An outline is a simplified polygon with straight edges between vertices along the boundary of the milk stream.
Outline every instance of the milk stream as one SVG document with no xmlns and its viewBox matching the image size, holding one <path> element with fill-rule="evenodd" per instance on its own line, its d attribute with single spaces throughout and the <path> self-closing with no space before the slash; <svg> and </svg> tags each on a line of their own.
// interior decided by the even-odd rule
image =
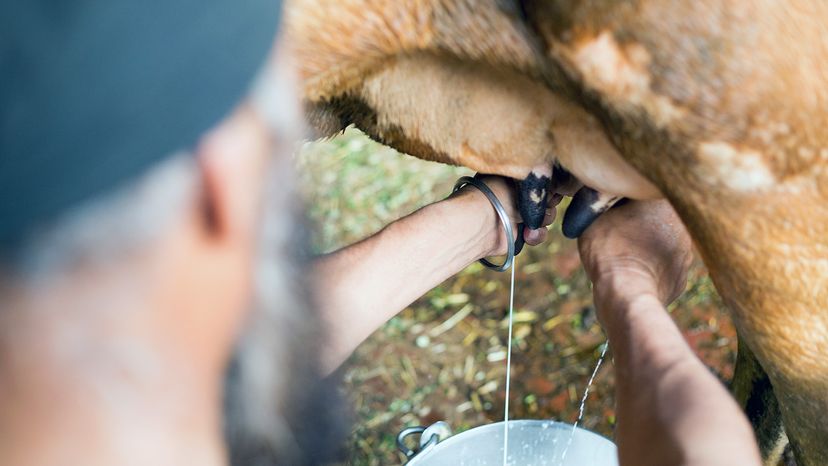
<svg viewBox="0 0 828 466">
<path fill-rule="evenodd" d="M 516 260 L 516 256 L 511 267 L 511 272 L 509 306 L 508 328 L 505 393 L 503 445 L 503 466 L 508 466 L 509 399 L 510 395 L 512 341 L 514 304 L 514 297 Z M 570 433 L 569 437 L 558 464 L 562 466 L 564 465 L 570 447 L 579 424 L 582 421 L 585 409 L 585 405 L 589 395 L 591 386 L 605 358 L 609 343 L 607 339 L 602 347 L 601 352 L 593 371 L 589 378 L 582 397 L 579 408 L 579 413 Z"/>
<path fill-rule="evenodd" d="M 583 417 L 586 403 L 590 390 L 592 384 L 601 366 L 606 354 L 608 346 L 608 339 L 603 345 L 600 356 L 586 386 L 579 408 L 579 413 L 576 421 L 573 425 L 571 432 L 566 445 L 563 451 L 559 464 L 562 466 L 565 464 L 565 460 L 573 439 L 578 425 L 581 421 Z"/>
<path fill-rule="evenodd" d="M 509 411 L 510 382 L 511 376 L 511 363 L 512 341 L 513 320 L 515 276 L 516 262 L 517 258 L 515 257 L 511 266 L 511 279 L 510 288 L 509 311 L 508 334 L 507 344 L 506 379 L 504 417 L 504 427 L 503 466 L 507 466 L 508 462 L 508 433 Z"/>
</svg>

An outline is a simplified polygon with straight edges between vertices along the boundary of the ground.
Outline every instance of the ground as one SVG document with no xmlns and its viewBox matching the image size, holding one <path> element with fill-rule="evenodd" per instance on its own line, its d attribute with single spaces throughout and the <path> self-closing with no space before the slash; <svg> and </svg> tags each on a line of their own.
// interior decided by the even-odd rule
<svg viewBox="0 0 828 466">
<path fill-rule="evenodd" d="M 400 465 L 404 458 L 396 451 L 395 436 L 405 426 L 426 425 L 445 419 L 456 432 L 503 419 L 509 274 L 492 272 L 475 263 L 455 277 L 438 286 L 375 332 L 343 367 L 345 393 L 351 404 L 353 428 L 346 445 L 348 465 Z M 510 418 L 574 421 L 585 385 L 606 338 L 595 318 L 589 283 L 580 266 L 575 242 L 561 236 L 559 220 L 551 227 L 551 241 L 540 247 L 527 249 L 517 258 Z M 297 158 L 300 182 L 313 228 L 312 242 L 315 252 L 327 252 L 352 243 L 379 230 L 382 226 L 427 204 L 447 196 L 456 179 L 469 171 L 415 159 L 372 142 L 354 129 L 335 139 L 306 144 Z M 695 262 L 686 292 L 669 310 L 693 349 L 722 381 L 732 376 L 736 347 L 735 331 L 700 261 Z M 593 384 L 582 426 L 612 438 L 615 421 L 612 362 L 604 365 Z"/>
</svg>

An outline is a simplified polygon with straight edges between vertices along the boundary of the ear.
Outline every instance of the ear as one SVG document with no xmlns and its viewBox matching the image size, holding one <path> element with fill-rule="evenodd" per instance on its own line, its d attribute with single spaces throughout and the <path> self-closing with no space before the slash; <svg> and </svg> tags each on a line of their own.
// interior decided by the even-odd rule
<svg viewBox="0 0 828 466">
<path fill-rule="evenodd" d="M 201 216 L 206 235 L 219 239 L 239 240 L 250 239 L 257 222 L 263 178 L 263 169 L 268 152 L 268 135 L 258 118 L 246 107 L 241 107 L 217 127 L 204 136 L 197 148 L 196 155 L 202 180 Z"/>
</svg>

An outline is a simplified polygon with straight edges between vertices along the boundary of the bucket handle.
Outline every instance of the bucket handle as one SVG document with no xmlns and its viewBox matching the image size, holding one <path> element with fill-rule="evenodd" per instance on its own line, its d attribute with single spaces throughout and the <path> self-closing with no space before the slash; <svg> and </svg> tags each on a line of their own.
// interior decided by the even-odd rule
<svg viewBox="0 0 828 466">
<path fill-rule="evenodd" d="M 429 427 L 421 426 L 408 427 L 399 432 L 396 439 L 397 447 L 402 454 L 406 456 L 407 461 L 411 461 L 414 457 L 435 445 L 442 439 L 441 435 L 446 437 L 450 434 L 450 430 L 447 425 L 443 426 L 444 423 L 440 422 L 435 425 Z M 405 439 L 413 435 L 420 435 L 421 437 L 418 443 L 419 447 L 415 450 L 408 448 L 405 443 Z M 422 438 L 423 435 L 427 435 L 429 439 Z"/>
<path fill-rule="evenodd" d="M 396 441 L 397 447 L 402 454 L 406 456 L 407 460 L 411 460 L 420 452 L 429 447 L 438 443 L 439 439 L 438 435 L 434 432 L 425 444 L 415 450 L 408 448 L 405 443 L 406 438 L 412 435 L 421 435 L 425 432 L 426 428 L 425 426 L 415 426 L 403 429 L 398 435 Z"/>
</svg>

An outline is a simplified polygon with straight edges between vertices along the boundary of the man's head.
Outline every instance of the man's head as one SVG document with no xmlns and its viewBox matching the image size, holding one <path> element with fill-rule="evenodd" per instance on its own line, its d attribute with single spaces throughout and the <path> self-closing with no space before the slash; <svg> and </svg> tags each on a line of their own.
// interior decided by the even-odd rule
<svg viewBox="0 0 828 466">
<path fill-rule="evenodd" d="M 2 76 L 17 89 L 3 93 L 2 129 L 4 194 L 0 280 L 0 406 L 0 453 L 3 464 L 114 463 L 154 464 L 161 462 L 211 464 L 223 459 L 222 427 L 233 444 L 232 459 L 251 463 L 275 456 L 303 463 L 303 441 L 291 416 L 309 416 L 317 359 L 304 350 L 319 334 L 300 280 L 289 159 L 300 119 L 285 57 L 270 51 L 278 5 L 257 0 L 195 2 L 187 0 L 135 7 L 131 2 L 91 1 L 65 11 L 18 3 L 15 13 L 56 41 L 48 53 L 22 31 L 14 28 L 10 47 L 2 50 L 3 72 L 34 72 L 30 87 L 21 76 Z M 203 71 L 204 57 L 193 59 L 189 53 L 213 53 L 215 48 L 230 48 L 220 56 L 241 55 L 240 62 L 216 63 L 213 75 L 187 74 Z M 30 134 L 39 115 L 48 115 L 40 129 L 44 144 Z M 159 67 L 158 71 L 129 68 L 133 60 Z M 259 51 L 258 64 L 244 56 L 250 48 Z M 181 54 L 153 61 L 151 53 L 166 53 Z M 219 67 L 236 65 L 245 70 L 228 72 Z M 62 74 L 45 77 L 40 74 L 54 68 Z M 49 101 L 71 107 L 48 109 Z M 75 80 L 89 77 L 88 90 Z M 93 44 L 100 57 L 83 50 Z M 256 32 L 242 31 L 246 20 Z"/>
</svg>

